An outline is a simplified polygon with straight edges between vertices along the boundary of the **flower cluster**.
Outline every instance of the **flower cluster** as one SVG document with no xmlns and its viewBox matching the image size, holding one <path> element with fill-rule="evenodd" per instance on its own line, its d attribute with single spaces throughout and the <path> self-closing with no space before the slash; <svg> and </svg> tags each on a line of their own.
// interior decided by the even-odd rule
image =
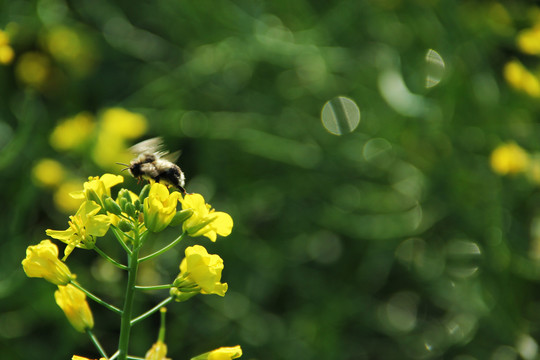
<svg viewBox="0 0 540 360">
<path fill-rule="evenodd" d="M 225 264 L 219 255 L 211 254 L 201 245 L 188 246 L 185 250 L 185 256 L 179 266 L 179 274 L 170 285 L 136 286 L 136 277 L 138 264 L 163 254 L 182 241 L 186 236 L 197 237 L 205 236 L 213 242 L 220 236 L 227 236 L 232 232 L 233 220 L 227 213 L 215 211 L 199 194 L 182 194 L 177 191 L 172 191 L 163 184 L 155 183 L 145 185 L 138 195 L 126 189 L 120 189 L 114 198 L 112 188 L 124 182 L 122 175 L 105 174 L 100 177 L 90 177 L 79 190 L 71 192 L 71 197 L 81 202 L 75 214 L 69 217 L 67 230 L 46 230 L 47 236 L 65 243 L 64 257 L 59 259 L 58 247 L 48 239 L 27 248 L 27 257 L 21 262 L 27 276 L 42 278 L 56 285 L 55 299 L 76 331 L 88 333 L 103 357 L 108 358 L 92 332 L 94 321 L 87 297 L 121 316 L 119 347 L 115 358 L 128 359 L 127 346 L 129 342 L 129 330 L 132 325 L 157 311 L 158 306 L 135 318 L 132 317 L 132 306 L 135 290 L 150 290 L 169 289 L 169 295 L 161 304 L 166 304 L 173 301 L 184 301 L 198 294 L 225 296 L 229 285 L 220 281 Z M 107 303 L 87 290 L 76 281 L 76 275 L 71 272 L 65 261 L 76 248 L 94 251 L 119 268 L 129 273 L 123 309 Z M 169 227 L 181 228 L 181 235 L 158 251 L 142 257 L 138 255 L 151 234 L 163 231 Z M 112 258 L 101 249 L 101 239 L 111 232 L 127 255 L 127 266 Z M 229 348 L 221 348 L 198 356 L 192 359 L 234 359 L 242 355 L 240 346 Z M 147 353 L 145 359 L 166 360 L 167 347 L 164 341 L 164 325 L 162 325 L 159 339 Z M 87 359 L 76 355 L 72 359 Z"/>
</svg>

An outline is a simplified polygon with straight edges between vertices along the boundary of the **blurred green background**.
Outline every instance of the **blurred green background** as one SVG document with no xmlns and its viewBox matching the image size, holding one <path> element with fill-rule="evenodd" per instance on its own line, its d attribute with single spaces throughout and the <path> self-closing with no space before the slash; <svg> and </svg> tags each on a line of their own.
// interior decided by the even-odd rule
<svg viewBox="0 0 540 360">
<path fill-rule="evenodd" d="M 123 150 L 142 139 L 162 135 L 169 149 L 183 151 L 178 163 L 187 175 L 187 191 L 201 193 L 217 210 L 229 212 L 236 223 L 232 234 L 215 242 L 193 238 L 140 272 L 140 283 L 166 283 L 176 277 L 184 246 L 201 243 L 225 260 L 223 280 L 230 285 L 226 297 L 202 296 L 169 306 L 167 342 L 171 359 L 184 359 L 221 346 L 242 345 L 245 359 L 537 359 L 540 334 L 540 163 L 538 159 L 540 132 L 540 10 L 527 2 L 395 0 L 290 1 L 230 0 L 202 1 L 0 0 L 0 204 L 0 357 L 7 359 L 70 359 L 72 354 L 98 357 L 86 336 L 73 330 L 54 301 L 52 284 L 25 277 L 20 264 L 27 246 L 39 243 L 46 228 L 65 229 L 68 216 L 77 208 L 67 194 L 80 188 L 88 176 L 122 172 L 116 161 L 130 161 Z M 125 285 L 124 275 L 109 268 L 92 251 L 76 250 L 67 263 L 82 283 L 117 305 Z M 95 332 L 109 353 L 116 349 L 119 321 L 94 303 Z M 131 353 L 142 356 L 157 338 L 158 315 L 134 328 Z M 136 298 L 138 313 L 158 302 L 168 293 L 156 291 Z M 99 241 L 112 255 L 121 255 L 111 235 Z M 155 237 L 155 248 L 171 240 L 176 234 L 174 228 Z M 142 186 L 125 174 L 127 187 L 137 192 Z"/>
</svg>

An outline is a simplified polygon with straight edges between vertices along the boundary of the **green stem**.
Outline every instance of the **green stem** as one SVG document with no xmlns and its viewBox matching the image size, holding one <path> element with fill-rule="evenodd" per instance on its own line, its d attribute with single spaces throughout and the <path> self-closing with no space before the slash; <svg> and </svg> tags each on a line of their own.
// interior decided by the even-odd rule
<svg viewBox="0 0 540 360">
<path fill-rule="evenodd" d="M 161 249 L 151 254 L 146 256 L 139 259 L 139 263 L 140 262 L 146 261 L 160 255 L 173 247 L 178 243 L 185 237 L 186 233 L 184 231 L 182 234 L 168 245 Z"/>
<path fill-rule="evenodd" d="M 118 360 L 127 360 L 127 355 L 130 335 L 131 325 L 131 319 L 133 308 L 133 304 L 135 289 L 135 285 L 139 261 L 138 256 L 139 249 L 138 245 L 138 241 L 134 243 L 134 248 L 128 258 L 128 279 L 122 316 L 121 320 L 119 344 L 118 349 L 119 351 Z M 138 239 L 138 235 L 136 232 L 136 240 Z"/>
<path fill-rule="evenodd" d="M 86 331 L 94 345 L 95 345 L 101 355 L 107 359 L 108 359 L 108 357 L 105 352 L 98 340 L 90 329 L 87 329 Z"/>
<path fill-rule="evenodd" d="M 104 301 L 98 297 L 87 290 L 75 281 L 72 280 L 70 283 L 82 291 L 91 299 L 100 304 L 104 306 L 110 310 L 118 314 L 122 315 L 123 311 L 112 305 Z"/>
<path fill-rule="evenodd" d="M 111 228 L 116 238 L 120 244 L 124 249 L 127 253 L 131 255 L 132 251 L 123 240 L 123 236 L 125 236 L 132 240 L 134 242 L 133 238 L 131 238 L 131 237 L 120 230 L 113 225 L 111 225 Z"/>
<path fill-rule="evenodd" d="M 100 249 L 96 246 L 94 244 L 94 250 L 104 258 L 111 263 L 117 267 L 123 270 L 127 270 L 128 268 L 128 267 L 124 265 L 119 263 L 110 257 Z"/>
<path fill-rule="evenodd" d="M 168 297 L 168 298 L 164 300 L 151 309 L 137 317 L 132 320 L 131 321 L 131 325 L 133 325 L 138 322 L 145 319 L 157 311 L 162 307 L 166 305 L 172 301 L 174 297 Z"/>
<path fill-rule="evenodd" d="M 144 286 L 135 286 L 135 289 L 140 290 L 155 290 L 166 289 L 170 289 L 172 286 L 172 284 L 164 284 L 166 285 L 162 285 Z"/>
</svg>

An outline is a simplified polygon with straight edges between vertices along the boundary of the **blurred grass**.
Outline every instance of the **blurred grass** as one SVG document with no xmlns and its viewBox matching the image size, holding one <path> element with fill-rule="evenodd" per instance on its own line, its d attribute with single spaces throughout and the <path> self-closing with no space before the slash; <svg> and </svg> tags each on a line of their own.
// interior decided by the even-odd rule
<svg viewBox="0 0 540 360">
<path fill-rule="evenodd" d="M 537 358 L 538 308 L 536 285 L 540 276 L 537 221 L 540 211 L 536 165 L 540 131 L 536 87 L 539 59 L 518 46 L 519 35 L 539 22 L 539 10 L 526 2 L 380 1 L 294 1 L 134 2 L 41 0 L 35 1 L 0 1 L 0 26 L 9 36 L 15 59 L 0 68 L 0 176 L 3 186 L 0 215 L 0 348 L 5 359 L 67 358 L 72 354 L 96 356 L 87 339 L 72 330 L 55 304 L 50 285 L 24 276 L 20 265 L 26 247 L 45 238 L 44 229 L 65 227 L 67 216 L 54 200 L 61 183 L 47 189 L 36 184 L 31 171 L 41 158 L 55 159 L 65 170 L 64 182 L 80 182 L 109 170 L 118 174 L 121 167 L 106 167 L 96 159 L 107 109 L 122 108 L 145 117 L 148 129 L 139 139 L 163 135 L 170 150 L 182 149 L 179 164 L 186 173 L 188 191 L 201 192 L 215 208 L 231 213 L 236 224 L 231 236 L 207 247 L 225 260 L 224 278 L 230 289 L 225 298 L 201 297 L 169 308 L 167 340 L 170 358 L 186 358 L 222 346 L 242 344 L 245 359 L 491 359 Z M 90 252 L 79 251 L 68 262 L 81 281 L 114 300 L 121 294 L 125 278 L 110 275 Z M 362 118 L 355 131 L 338 137 L 325 130 L 320 118 L 325 102 L 343 95 L 357 104 Z M 96 125 L 80 149 L 60 150 L 48 138 L 60 122 L 85 111 Z M 490 153 L 504 142 L 514 142 L 524 149 L 531 168 L 506 177 L 490 169 Z M 118 322 L 95 305 L 96 333 L 107 349 L 116 348 Z M 169 280 L 175 274 L 183 249 L 176 250 L 155 268 L 141 269 L 142 278 Z M 134 329 L 133 353 L 143 354 L 157 337 L 158 317 Z M 426 53 L 433 48 L 445 62 L 441 82 L 426 89 Z M 525 69 L 509 75 L 504 66 L 517 59 Z M 150 295 L 136 305 L 141 311 L 161 299 Z M 116 247 L 110 238 L 102 244 L 114 254 Z M 124 139 L 119 150 L 139 140 Z M 136 193 L 139 187 L 134 180 L 125 180 Z M 168 240 L 166 233 L 154 241 Z"/>
</svg>

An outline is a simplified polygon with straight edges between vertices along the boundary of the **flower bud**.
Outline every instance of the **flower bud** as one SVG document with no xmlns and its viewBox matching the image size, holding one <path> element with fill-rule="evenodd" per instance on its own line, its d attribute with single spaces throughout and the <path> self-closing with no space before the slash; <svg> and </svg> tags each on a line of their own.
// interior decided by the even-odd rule
<svg viewBox="0 0 540 360">
<path fill-rule="evenodd" d="M 107 198 L 106 198 L 104 202 L 104 206 L 105 210 L 116 215 L 120 215 L 122 211 L 121 207 L 111 198 L 109 197 Z"/>
<path fill-rule="evenodd" d="M 238 358 L 242 356 L 242 348 L 238 345 L 231 347 L 221 347 L 212 351 L 198 355 L 198 356 L 191 358 L 191 360 L 230 360 Z"/>
<path fill-rule="evenodd" d="M 193 210 L 191 209 L 187 209 L 185 210 L 177 211 L 170 223 L 169 225 L 172 226 L 177 226 L 181 224 L 193 214 Z"/>
<path fill-rule="evenodd" d="M 139 195 L 139 200 L 143 203 L 144 201 L 148 196 L 150 189 L 151 186 L 148 184 L 146 184 L 141 190 L 140 194 Z"/>
<path fill-rule="evenodd" d="M 136 211 L 135 206 L 131 203 L 126 203 L 125 208 L 125 212 L 132 218 L 136 218 Z"/>
<path fill-rule="evenodd" d="M 123 219 L 119 221 L 117 226 L 122 232 L 126 233 L 133 230 L 133 226 L 130 222 Z"/>
</svg>

